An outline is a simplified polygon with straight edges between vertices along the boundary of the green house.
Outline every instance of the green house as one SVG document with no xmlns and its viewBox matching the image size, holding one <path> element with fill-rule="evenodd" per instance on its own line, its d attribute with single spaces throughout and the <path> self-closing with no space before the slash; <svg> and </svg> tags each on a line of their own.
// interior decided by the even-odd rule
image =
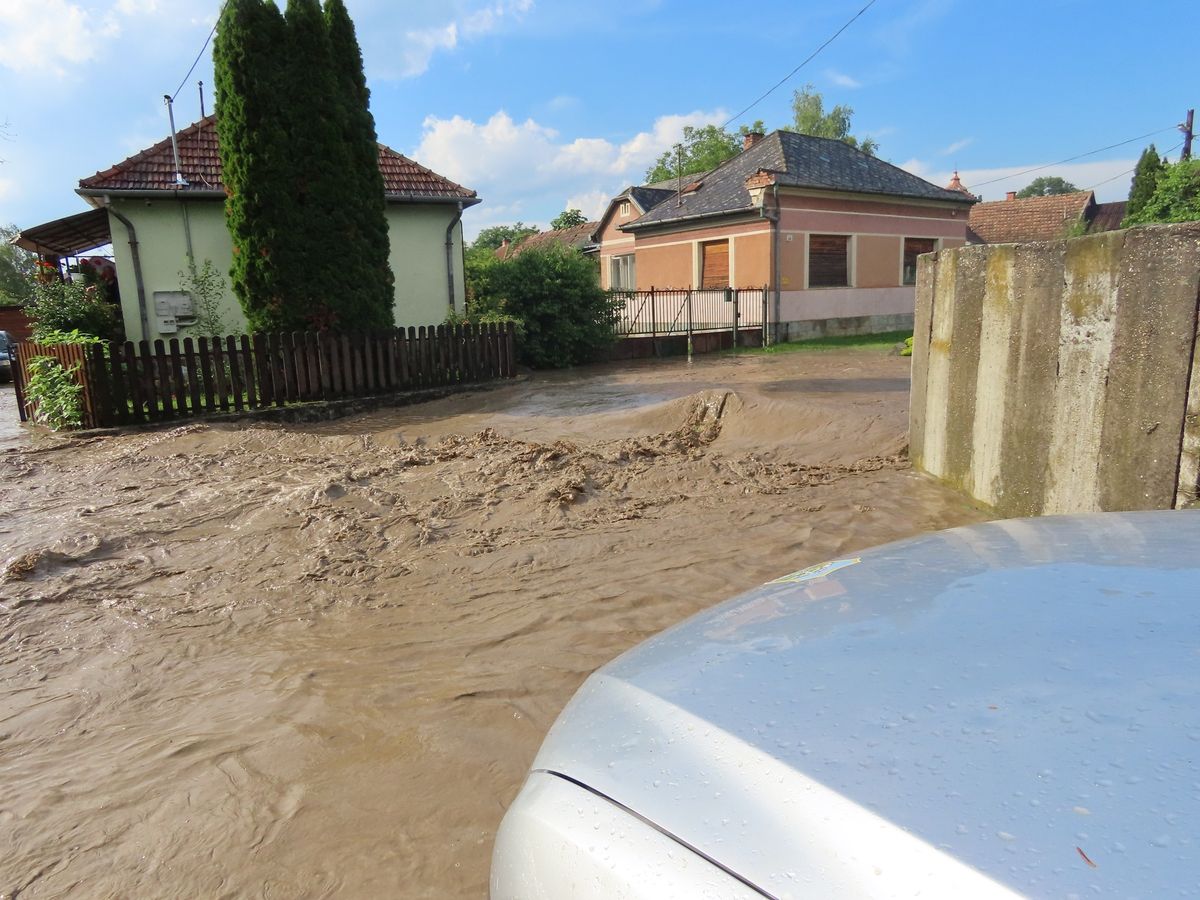
<svg viewBox="0 0 1200 900">
<path fill-rule="evenodd" d="M 189 298 L 182 292 L 180 274 L 193 262 L 199 267 L 209 260 L 223 276 L 231 267 L 232 245 L 225 221 L 225 197 L 215 116 L 209 116 L 175 134 L 179 165 L 170 137 L 112 167 L 80 181 L 78 192 L 94 210 L 25 230 L 15 242 L 52 260 L 74 257 L 111 242 L 127 339 L 133 340 L 196 336 Z M 464 312 L 462 211 L 480 202 L 475 192 L 457 184 L 380 144 L 379 163 L 385 186 L 391 249 L 389 262 L 395 278 L 395 321 L 398 326 L 429 325 L 444 322 L 449 311 Z M 236 298 L 228 288 L 220 312 L 233 333 L 245 331 L 245 321 Z M 336 247 L 312 247 L 312 254 L 337 253 Z"/>
</svg>

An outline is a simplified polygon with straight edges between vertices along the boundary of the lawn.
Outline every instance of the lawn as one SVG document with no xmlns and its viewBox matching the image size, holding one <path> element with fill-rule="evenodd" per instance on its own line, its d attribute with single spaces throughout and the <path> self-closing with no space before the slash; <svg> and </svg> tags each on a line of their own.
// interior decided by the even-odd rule
<svg viewBox="0 0 1200 900">
<path fill-rule="evenodd" d="M 912 336 L 911 331 L 893 331 L 878 334 L 849 336 L 831 336 L 776 344 L 763 348 L 741 348 L 726 352 L 741 355 L 752 355 L 775 354 L 808 351 L 839 350 L 855 349 L 888 350 Z"/>
</svg>

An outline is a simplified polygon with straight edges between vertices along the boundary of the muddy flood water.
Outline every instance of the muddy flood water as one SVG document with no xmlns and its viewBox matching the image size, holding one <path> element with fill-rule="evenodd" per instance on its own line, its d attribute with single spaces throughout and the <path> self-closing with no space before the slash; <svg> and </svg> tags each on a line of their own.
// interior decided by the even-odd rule
<svg viewBox="0 0 1200 900">
<path fill-rule="evenodd" d="M 699 610 L 789 571 L 879 543 L 983 518 L 960 497 L 909 471 L 904 458 L 909 362 L 873 351 L 841 351 L 638 364 L 545 376 L 436 402 L 317 425 L 196 425 L 71 443 L 53 438 L 0 457 L 0 897 L 484 897 L 493 834 L 552 720 L 589 673 L 638 641 Z"/>
</svg>

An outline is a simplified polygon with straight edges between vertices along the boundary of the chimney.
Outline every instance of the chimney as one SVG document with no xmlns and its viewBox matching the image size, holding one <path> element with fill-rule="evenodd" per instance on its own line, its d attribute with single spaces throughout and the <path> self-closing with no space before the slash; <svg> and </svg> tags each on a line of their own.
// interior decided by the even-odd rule
<svg viewBox="0 0 1200 900">
<path fill-rule="evenodd" d="M 751 149 L 764 138 L 764 134 L 761 132 L 749 132 L 744 136 L 743 145 L 743 151 Z"/>
<path fill-rule="evenodd" d="M 1012 201 L 1017 199 L 1017 192 L 1013 191 L 1008 191 L 1006 194 L 1006 201 Z"/>
</svg>

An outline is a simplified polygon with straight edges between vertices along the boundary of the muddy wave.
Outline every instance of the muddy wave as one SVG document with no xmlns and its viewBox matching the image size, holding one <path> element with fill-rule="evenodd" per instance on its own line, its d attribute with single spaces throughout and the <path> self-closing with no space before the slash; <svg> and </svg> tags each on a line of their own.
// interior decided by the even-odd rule
<svg viewBox="0 0 1200 900">
<path fill-rule="evenodd" d="M 482 896 L 493 831 L 550 722 L 587 673 L 650 633 L 784 571 L 917 532 L 978 519 L 961 500 L 907 470 L 902 360 L 846 353 L 595 369 L 320 426 L 196 425 L 0 456 L 0 564 L 0 750 L 7 778 L 0 804 L 0 895 L 334 895 Z"/>
</svg>

